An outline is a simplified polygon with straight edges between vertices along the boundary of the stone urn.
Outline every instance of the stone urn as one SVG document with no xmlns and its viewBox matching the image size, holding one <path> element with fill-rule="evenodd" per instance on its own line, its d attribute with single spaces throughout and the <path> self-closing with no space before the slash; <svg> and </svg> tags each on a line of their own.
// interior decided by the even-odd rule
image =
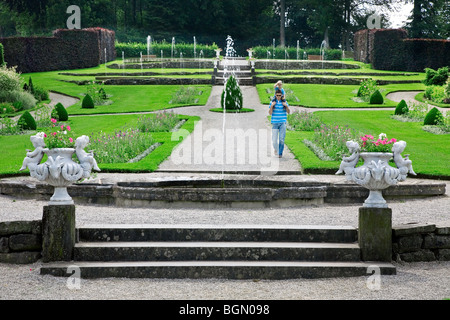
<svg viewBox="0 0 450 320">
<path fill-rule="evenodd" d="M 412 162 L 407 155 L 404 159 L 401 154 L 406 146 L 406 142 L 402 141 L 393 143 L 392 153 L 378 152 L 360 152 L 359 144 L 353 141 L 348 141 L 347 146 L 352 154 L 351 156 L 343 158 L 337 174 L 345 173 L 346 179 L 354 182 L 370 190 L 369 195 L 362 206 L 372 208 L 387 208 L 388 206 L 382 194 L 382 190 L 398 184 L 398 182 L 405 181 L 408 173 L 416 175 L 412 167 Z M 356 167 L 360 158 L 364 161 L 363 165 Z M 396 167 L 391 166 L 389 162 L 392 158 Z"/>
<path fill-rule="evenodd" d="M 89 142 L 88 136 L 82 136 L 77 139 L 75 143 L 75 148 L 57 148 L 51 149 L 45 148 L 44 138 L 40 135 L 37 135 L 30 138 L 36 149 L 33 151 L 28 151 L 20 171 L 24 170 L 28 168 L 32 177 L 45 182 L 54 187 L 54 193 L 50 200 L 49 205 L 70 205 L 74 204 L 73 200 L 67 191 L 67 187 L 81 179 L 90 177 L 92 169 L 100 171 L 92 153 L 85 152 L 84 149 Z M 44 154 L 47 155 L 47 161 L 41 164 Z M 74 153 L 79 162 L 74 162 Z"/>
</svg>

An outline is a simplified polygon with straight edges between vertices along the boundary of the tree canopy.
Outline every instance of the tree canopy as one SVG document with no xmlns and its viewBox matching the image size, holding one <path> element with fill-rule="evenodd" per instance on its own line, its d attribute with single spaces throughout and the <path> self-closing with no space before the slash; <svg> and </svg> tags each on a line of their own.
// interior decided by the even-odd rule
<svg viewBox="0 0 450 320">
<path fill-rule="evenodd" d="M 326 37 L 330 47 L 348 49 L 352 46 L 353 32 L 366 28 L 367 17 L 374 12 L 374 5 L 388 10 L 392 3 L 400 0 L 214 0 L 168 0 L 164 1 L 146 0 L 3 0 L 0 4 L 0 37 L 13 36 L 50 35 L 53 30 L 66 27 L 66 21 L 69 16 L 66 12 L 67 6 L 76 5 L 81 8 L 81 28 L 102 27 L 114 30 L 119 41 L 135 41 L 144 42 L 148 34 L 157 41 L 170 41 L 174 36 L 177 42 L 192 42 L 194 35 L 200 43 L 217 43 L 220 47 L 224 43 L 227 35 L 231 35 L 235 41 L 238 53 L 242 54 L 247 48 L 257 45 L 272 45 L 272 40 L 276 39 L 276 45 L 296 46 L 298 40 L 302 47 L 318 47 Z M 448 24 L 449 9 L 448 0 L 436 0 L 430 2 L 421 0 L 401 0 L 414 1 L 413 21 L 408 28 L 414 35 L 445 38 L 450 36 Z M 389 27 L 385 22 L 383 27 Z"/>
</svg>

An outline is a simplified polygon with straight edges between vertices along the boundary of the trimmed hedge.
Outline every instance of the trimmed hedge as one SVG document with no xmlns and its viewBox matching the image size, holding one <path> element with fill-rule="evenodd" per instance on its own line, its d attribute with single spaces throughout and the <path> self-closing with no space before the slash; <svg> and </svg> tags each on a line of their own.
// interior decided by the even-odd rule
<svg viewBox="0 0 450 320">
<path fill-rule="evenodd" d="M 1 38 L 0 41 L 4 46 L 4 50 L 5 58 L 10 65 L 17 65 L 20 72 L 24 73 L 87 68 L 96 66 L 104 62 L 104 48 L 107 48 L 108 57 L 108 61 L 114 60 L 116 56 L 114 44 L 115 40 L 115 36 L 113 31 L 100 28 L 89 28 L 91 29 L 74 30 L 58 29 L 53 32 L 53 37 L 17 37 Z"/>
<path fill-rule="evenodd" d="M 371 95 L 370 100 L 370 104 L 383 104 L 384 100 L 383 96 L 382 95 L 379 90 L 377 90 Z"/>
<path fill-rule="evenodd" d="M 355 33 L 355 60 L 367 63 L 371 63 L 374 69 L 385 70 L 423 72 L 425 68 L 430 68 L 437 69 L 441 67 L 447 66 L 450 60 L 450 40 L 428 39 L 408 39 L 406 30 L 400 29 L 372 29 L 370 30 L 361 30 Z"/>
<path fill-rule="evenodd" d="M 400 115 L 407 114 L 409 111 L 409 109 L 405 101 L 406 100 L 401 100 L 397 106 L 395 110 L 395 115 Z"/>
<path fill-rule="evenodd" d="M 424 125 L 437 125 L 443 117 L 441 112 L 435 107 L 429 111 L 424 120 Z"/>
<path fill-rule="evenodd" d="M 21 127 L 22 130 L 36 130 L 37 128 L 37 126 L 35 120 L 31 114 L 27 111 L 25 111 L 19 119 L 18 122 L 18 126 Z"/>
<path fill-rule="evenodd" d="M 64 106 L 60 103 L 57 103 L 54 108 L 54 110 L 52 113 L 52 117 L 57 119 L 59 121 L 68 121 L 68 113 Z"/>
<path fill-rule="evenodd" d="M 279 47 L 275 47 L 275 51 L 272 46 L 256 46 L 252 48 L 253 50 L 253 57 L 260 59 L 268 59 L 268 52 L 270 52 L 269 59 L 284 59 L 297 60 L 297 47 L 287 47 L 283 48 Z M 329 49 L 325 51 L 325 60 L 342 60 L 342 50 L 336 49 Z M 306 49 L 301 47 L 299 50 L 299 60 L 303 60 L 307 57 L 304 57 L 304 52 L 306 52 L 306 55 L 320 55 L 320 48 L 310 48 Z M 287 56 L 285 55 L 287 51 Z"/>
<path fill-rule="evenodd" d="M 92 98 L 89 94 L 86 94 L 82 101 L 82 108 L 91 109 L 95 107 L 94 102 Z"/>
</svg>

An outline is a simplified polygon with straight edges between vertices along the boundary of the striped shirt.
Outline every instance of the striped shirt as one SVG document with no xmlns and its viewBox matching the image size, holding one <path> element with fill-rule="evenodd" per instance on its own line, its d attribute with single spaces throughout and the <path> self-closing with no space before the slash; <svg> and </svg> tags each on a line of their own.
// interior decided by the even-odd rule
<svg viewBox="0 0 450 320">
<path fill-rule="evenodd" d="M 275 106 L 274 106 L 272 115 L 271 119 L 271 123 L 283 123 L 287 122 L 287 112 L 282 103 L 282 102 L 277 100 Z"/>
</svg>

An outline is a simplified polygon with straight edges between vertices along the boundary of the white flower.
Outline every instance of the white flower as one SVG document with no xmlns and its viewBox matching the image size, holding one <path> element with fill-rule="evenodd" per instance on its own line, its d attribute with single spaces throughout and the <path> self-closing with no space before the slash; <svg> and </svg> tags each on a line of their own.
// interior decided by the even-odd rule
<svg viewBox="0 0 450 320">
<path fill-rule="evenodd" d="M 387 137 L 388 136 L 384 133 L 382 133 L 379 135 L 379 139 L 382 140 L 386 139 Z"/>
<path fill-rule="evenodd" d="M 67 135 L 67 131 L 66 130 L 62 132 L 64 133 L 62 134 Z"/>
</svg>

